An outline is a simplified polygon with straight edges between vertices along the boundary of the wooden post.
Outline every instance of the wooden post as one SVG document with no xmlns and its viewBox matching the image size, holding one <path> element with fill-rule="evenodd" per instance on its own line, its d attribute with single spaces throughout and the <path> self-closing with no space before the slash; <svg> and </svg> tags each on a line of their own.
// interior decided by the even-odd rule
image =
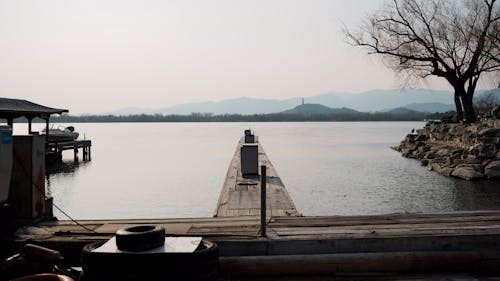
<svg viewBox="0 0 500 281">
<path fill-rule="evenodd" d="M 48 117 L 45 119 L 46 123 L 46 129 L 45 140 L 46 146 L 48 149 L 49 139 L 49 117 Z M 49 150 L 47 149 L 46 149 L 47 151 Z"/>
<path fill-rule="evenodd" d="M 266 170 L 267 166 L 263 165 L 261 167 L 261 212 L 260 210 L 261 218 L 261 237 L 267 237 L 266 228 L 266 185 L 267 179 Z"/>
<path fill-rule="evenodd" d="M 32 119 L 34 118 L 30 117 L 26 117 L 28 118 L 28 133 L 31 134 L 32 132 Z"/>
<path fill-rule="evenodd" d="M 78 161 L 78 149 L 76 145 L 75 145 L 73 149 L 74 149 L 74 161 Z"/>
</svg>

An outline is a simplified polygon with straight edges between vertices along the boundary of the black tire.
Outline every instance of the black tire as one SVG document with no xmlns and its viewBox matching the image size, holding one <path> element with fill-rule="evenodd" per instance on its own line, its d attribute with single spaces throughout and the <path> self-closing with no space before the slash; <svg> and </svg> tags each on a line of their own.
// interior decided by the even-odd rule
<svg viewBox="0 0 500 281">
<path fill-rule="evenodd" d="M 119 250 L 126 251 L 144 251 L 164 245 L 165 239 L 165 229 L 160 226 L 136 226 L 134 227 L 119 229 L 116 233 L 116 244 Z"/>
<path fill-rule="evenodd" d="M 97 253 L 92 251 L 105 242 L 92 243 L 85 246 L 82 251 L 82 266 L 86 281 L 93 281 L 114 280 L 118 281 L 141 280 L 169 280 L 190 281 L 199 280 L 214 281 L 219 280 L 219 266 L 218 259 L 219 253 L 217 245 L 207 240 L 202 240 L 202 242 L 197 250 L 192 253 L 142 253 L 138 252 L 130 253 Z"/>
</svg>

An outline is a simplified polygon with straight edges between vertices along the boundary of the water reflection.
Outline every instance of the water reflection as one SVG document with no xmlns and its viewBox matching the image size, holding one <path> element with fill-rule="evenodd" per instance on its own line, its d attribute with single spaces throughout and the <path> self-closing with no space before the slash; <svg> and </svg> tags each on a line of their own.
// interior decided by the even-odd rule
<svg viewBox="0 0 500 281">
<path fill-rule="evenodd" d="M 500 207 L 500 189 L 497 184 L 491 181 L 477 181 L 473 182 L 456 179 L 452 179 L 453 183 L 452 194 L 453 192 L 453 203 L 456 209 L 470 210 L 483 209 L 495 209 Z"/>
<path fill-rule="evenodd" d="M 77 159 L 72 160 L 65 160 L 58 162 L 54 161 L 46 164 L 45 173 L 47 193 L 50 195 L 52 194 L 52 180 L 56 178 L 58 179 L 68 177 L 74 177 L 76 173 L 77 173 L 79 169 L 84 169 L 92 163 L 89 161 L 80 161 Z"/>
</svg>

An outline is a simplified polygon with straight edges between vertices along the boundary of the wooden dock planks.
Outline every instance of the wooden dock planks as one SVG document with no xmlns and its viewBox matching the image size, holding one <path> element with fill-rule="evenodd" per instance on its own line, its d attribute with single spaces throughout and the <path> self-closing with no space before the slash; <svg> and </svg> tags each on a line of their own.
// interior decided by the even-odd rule
<svg viewBox="0 0 500 281">
<path fill-rule="evenodd" d="M 214 217 L 260 216 L 260 180 L 258 177 L 252 178 L 242 178 L 241 167 L 240 148 L 243 143 L 243 137 L 239 142 L 227 172 L 225 181 L 222 188 L 216 208 L 214 213 Z M 261 146 L 260 142 L 257 141 L 259 154 L 259 166 L 263 165 L 267 166 L 267 192 L 266 196 L 267 204 L 267 217 L 292 216 L 300 216 L 300 214 L 296 209 L 294 204 L 271 162 Z"/>
<path fill-rule="evenodd" d="M 187 236 L 202 236 L 219 244 L 221 257 L 241 256 L 313 255 L 348 253 L 381 253 L 435 251 L 451 251 L 459 253 L 465 251 L 473 251 L 480 254 L 496 265 L 500 265 L 500 210 L 498 211 L 474 211 L 447 213 L 425 213 L 370 215 L 358 216 L 304 217 L 272 217 L 267 226 L 267 238 L 260 237 L 260 219 L 256 216 L 200 218 L 112 220 L 94 220 L 80 221 L 87 229 L 68 221 L 46 222 L 33 227 L 25 227 L 20 229 L 15 236 L 5 242 L 12 246 L 24 244 L 28 242 L 47 246 L 62 251 L 68 259 L 78 261 L 80 248 L 89 242 L 110 239 L 118 229 L 138 225 L 159 225 L 164 226 L 168 235 Z"/>
</svg>

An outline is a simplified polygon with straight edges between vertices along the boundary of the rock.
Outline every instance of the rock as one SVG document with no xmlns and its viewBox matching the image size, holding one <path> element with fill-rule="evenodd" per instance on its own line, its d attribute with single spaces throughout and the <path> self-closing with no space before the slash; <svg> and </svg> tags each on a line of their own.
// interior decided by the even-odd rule
<svg viewBox="0 0 500 281">
<path fill-rule="evenodd" d="M 484 169 L 485 175 L 488 179 L 500 179 L 500 160 L 490 162 Z"/>
<path fill-rule="evenodd" d="M 481 158 L 485 159 L 492 158 L 496 156 L 496 152 L 491 150 L 484 150 L 480 152 L 478 156 Z"/>
<path fill-rule="evenodd" d="M 431 166 L 431 171 L 435 171 L 437 172 L 441 170 L 442 168 L 440 164 L 436 163 L 432 163 Z"/>
<path fill-rule="evenodd" d="M 448 167 L 444 167 L 440 170 L 435 172 L 437 172 L 440 175 L 444 176 L 448 176 L 449 177 L 452 173 L 454 170 L 454 168 Z"/>
<path fill-rule="evenodd" d="M 409 143 L 413 143 L 415 140 L 415 138 L 416 136 L 412 134 L 408 134 L 406 137 L 406 141 Z"/>
<path fill-rule="evenodd" d="M 480 130 L 478 133 L 479 136 L 488 137 L 495 137 L 500 136 L 500 128 L 487 128 Z"/>
<path fill-rule="evenodd" d="M 496 161 L 500 161 L 500 119 L 484 119 L 473 124 L 453 123 L 445 118 L 444 122 L 435 122 L 431 121 L 426 124 L 424 128 L 418 129 L 416 134 L 407 135 L 406 137 L 397 148 L 404 157 L 417 159 L 421 162 L 422 166 L 427 166 L 427 169 L 435 172 L 441 175 L 452 176 L 469 180 L 480 178 L 500 179 Z M 488 170 L 484 168 L 493 161 L 496 164 L 490 166 Z"/>
<path fill-rule="evenodd" d="M 472 180 L 484 178 L 483 174 L 475 170 L 472 166 L 460 165 L 459 165 L 452 171 L 451 175 L 455 177 L 461 178 L 467 180 Z"/>
<path fill-rule="evenodd" d="M 496 106 L 491 110 L 491 114 L 492 118 L 496 119 L 500 119 L 500 106 L 498 105 Z"/>
<path fill-rule="evenodd" d="M 428 150 L 429 152 L 428 147 L 424 146 L 420 146 L 419 148 L 418 146 L 418 152 L 423 153 L 427 152 Z"/>
<path fill-rule="evenodd" d="M 465 163 L 456 165 L 456 168 L 466 167 L 470 167 L 477 171 L 482 173 L 483 172 L 483 168 L 481 164 L 463 164 Z"/>
<path fill-rule="evenodd" d="M 467 164 L 482 164 L 482 161 L 481 160 L 474 157 L 468 157 L 471 156 L 470 154 L 465 161 L 464 163 Z"/>
<path fill-rule="evenodd" d="M 424 159 L 433 159 L 435 158 L 435 154 L 437 154 L 433 151 L 430 151 L 426 153 L 425 152 Z"/>
<path fill-rule="evenodd" d="M 448 155 L 449 154 L 449 150 L 447 149 L 441 149 L 437 151 L 436 154 L 436 155 L 441 157 L 444 156 Z"/>
<path fill-rule="evenodd" d="M 423 134 L 421 135 L 417 135 L 417 138 L 416 136 L 415 141 L 426 141 L 428 139 L 427 135 L 423 135 Z"/>
<path fill-rule="evenodd" d="M 403 148 L 401 151 L 403 157 L 404 157 L 408 158 L 410 154 L 412 151 L 411 149 L 407 148 Z"/>
</svg>

